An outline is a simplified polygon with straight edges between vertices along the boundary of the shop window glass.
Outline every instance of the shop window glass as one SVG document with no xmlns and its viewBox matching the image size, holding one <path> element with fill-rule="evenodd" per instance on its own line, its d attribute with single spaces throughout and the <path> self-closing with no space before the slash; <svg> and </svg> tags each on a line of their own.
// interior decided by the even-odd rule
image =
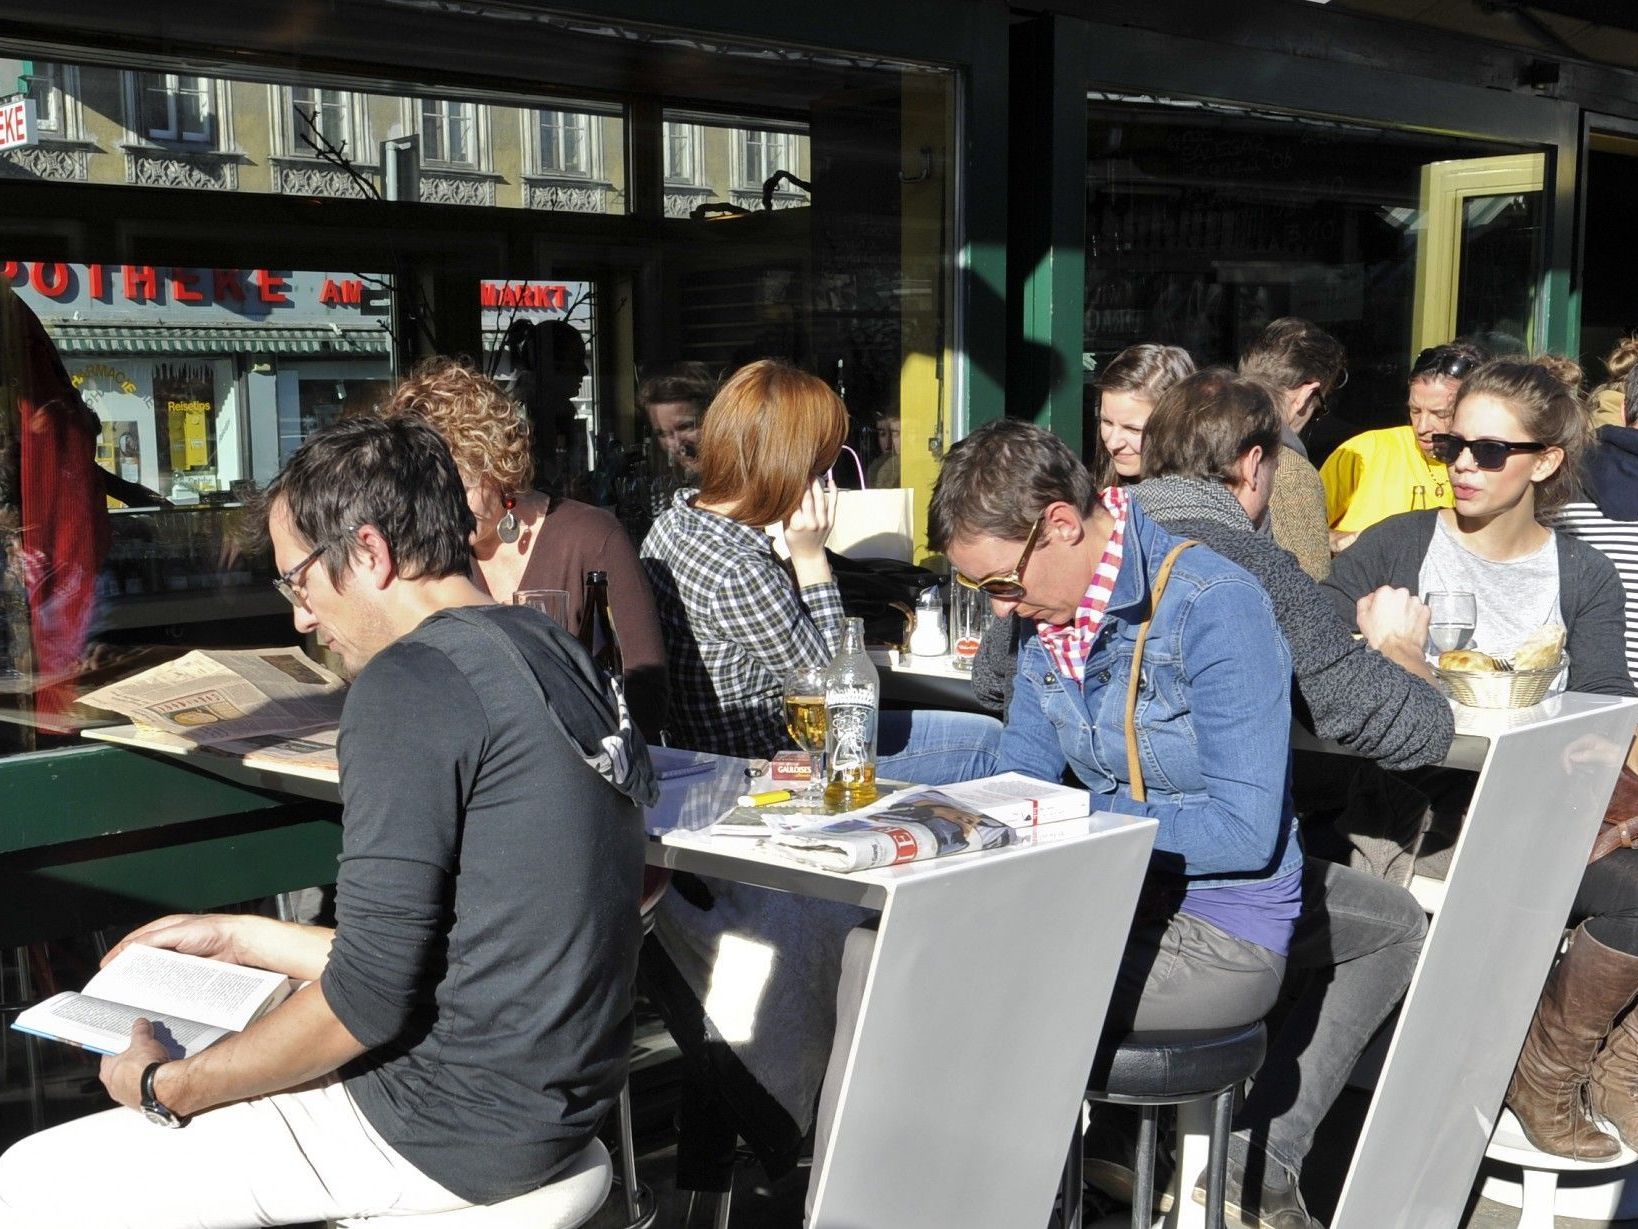
<svg viewBox="0 0 1638 1229">
<path fill-rule="evenodd" d="M 347 413 L 367 412 L 382 401 L 391 380 L 392 279 L 347 269 L 235 268 L 0 260 L 0 332 L 8 379 L 0 398 L 0 439 L 15 442 L 15 468 L 0 474 L 0 523 L 20 527 L 6 549 L 34 562 L 0 576 L 0 684 L 0 751 L 97 719 L 75 703 L 90 661 L 120 659 L 140 647 L 188 642 L 224 621 L 248 620 L 266 635 L 283 634 L 289 610 L 270 586 L 267 561 L 244 553 L 236 538 L 244 494 L 266 483 L 305 436 Z M 31 713 L 24 739 L 10 719 Z"/>
<path fill-rule="evenodd" d="M 687 217 L 701 202 L 718 201 L 756 210 L 762 209 L 764 185 L 780 170 L 806 183 L 811 173 L 811 138 L 806 128 L 795 125 L 775 129 L 757 116 L 727 116 L 669 110 L 663 126 L 665 159 L 666 211 L 672 217 Z M 809 194 L 787 177 L 777 184 L 768 200 L 775 209 L 809 204 Z"/>
<path fill-rule="evenodd" d="M 1425 165 L 1513 152 L 1507 147 L 1322 119 L 1194 102 L 1095 94 L 1089 100 L 1089 125 L 1084 365 L 1088 390 L 1088 439 L 1095 438 L 1091 384 L 1098 370 L 1126 346 L 1145 341 L 1188 348 L 1198 363 L 1231 363 L 1270 320 L 1289 314 L 1310 319 L 1336 336 L 1348 350 L 1350 380 L 1330 401 L 1331 415 L 1309 429 L 1309 446 L 1317 461 L 1349 433 L 1402 421 L 1416 307 L 1418 242 L 1424 228 L 1420 185 Z M 1461 331 L 1484 331 L 1529 318 L 1540 276 L 1537 203 L 1482 197 L 1467 229 Z"/>
<path fill-rule="evenodd" d="M 262 561 L 225 547 L 240 495 L 267 480 L 311 431 L 380 402 L 400 364 L 431 354 L 473 354 L 525 403 L 550 403 L 565 490 L 616 508 L 636 538 L 669 487 L 687 478 L 656 450 L 636 393 L 647 373 L 687 362 L 716 377 L 757 358 L 777 358 L 819 375 L 841 394 L 867 467 L 884 439 L 903 440 L 905 485 L 927 490 L 938 450 L 963 429 L 959 177 L 957 73 L 947 68 L 581 19 L 472 2 L 455 14 L 427 10 L 428 36 L 525 55 L 534 89 L 501 71 L 506 88 L 450 100 L 404 65 L 375 78 L 303 80 L 299 52 L 220 81 L 79 62 L 82 176 L 66 192 L 16 184 L 15 200 L 55 211 L 17 223 L 13 251 L 0 253 L 0 301 L 28 309 L 58 354 L 103 480 L 57 485 L 113 542 L 90 560 L 88 618 L 64 624 L 65 671 L 94 644 L 194 646 L 213 636 L 271 644 L 294 633 Z M 54 595 L 19 592 L 0 667 L 27 705 L 46 687 L 29 644 Z M 337 160 L 304 156 L 288 137 L 307 115 L 327 138 L 352 136 Z M 374 139 L 410 137 L 420 170 L 408 155 L 390 162 L 395 189 L 421 205 L 377 204 L 388 178 Z M 258 194 L 355 196 L 344 208 L 303 210 L 300 227 Z M 49 506 L 10 517 L 21 496 L 0 477 L 0 546 L 9 525 L 70 522 Z M 117 255 L 104 245 L 115 192 L 134 222 Z M 640 133 L 653 183 L 627 183 L 636 124 L 655 125 Z M 0 404 L 0 430 L 14 440 L 33 409 L 13 398 Z M 0 719 L 0 750 L 43 745 L 39 723 L 14 742 Z M 151 120 L 154 132 L 211 132 L 209 145 L 180 135 L 131 146 Z M 253 249 L 256 234 L 277 234 L 278 258 Z M 162 263 L 182 250 L 222 268 Z M 578 211 L 572 227 L 530 212 Z M 596 217 L 639 208 L 646 224 Z M 117 507 L 88 483 L 131 495 Z M 876 427 L 904 414 L 902 432 Z"/>
</svg>

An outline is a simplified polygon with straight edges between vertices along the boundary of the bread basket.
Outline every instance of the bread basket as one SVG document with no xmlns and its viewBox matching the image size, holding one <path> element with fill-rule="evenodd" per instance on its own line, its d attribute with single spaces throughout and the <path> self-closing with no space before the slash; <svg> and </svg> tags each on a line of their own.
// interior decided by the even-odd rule
<svg viewBox="0 0 1638 1229">
<path fill-rule="evenodd" d="M 1514 709 L 1530 707 L 1542 701 L 1548 694 L 1553 682 L 1569 664 L 1568 654 L 1563 654 L 1557 664 L 1539 669 L 1488 671 L 1443 669 L 1434 665 L 1433 671 L 1441 687 L 1452 700 L 1464 706 L 1489 709 Z"/>
</svg>

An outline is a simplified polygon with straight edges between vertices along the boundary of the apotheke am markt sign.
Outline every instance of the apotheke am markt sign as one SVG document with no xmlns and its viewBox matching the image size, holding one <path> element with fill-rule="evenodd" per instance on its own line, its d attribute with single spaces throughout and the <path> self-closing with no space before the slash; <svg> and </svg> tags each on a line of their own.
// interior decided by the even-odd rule
<svg viewBox="0 0 1638 1229">
<path fill-rule="evenodd" d="M 35 102 L 25 96 L 17 95 L 0 101 L 0 152 L 37 144 L 38 136 Z"/>
</svg>

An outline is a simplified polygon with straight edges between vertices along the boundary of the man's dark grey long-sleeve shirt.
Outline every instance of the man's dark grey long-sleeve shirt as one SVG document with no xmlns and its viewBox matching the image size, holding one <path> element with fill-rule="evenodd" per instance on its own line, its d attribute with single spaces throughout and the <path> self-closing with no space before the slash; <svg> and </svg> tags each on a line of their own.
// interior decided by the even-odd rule
<svg viewBox="0 0 1638 1229">
<path fill-rule="evenodd" d="M 377 655 L 357 678 L 346 701 L 339 742 L 344 819 L 335 941 L 321 985 L 330 1008 L 369 1052 L 342 1071 L 349 1091 L 375 1130 L 421 1171 L 463 1198 L 484 1203 L 539 1187 L 585 1146 L 619 1092 L 629 1050 L 644 842 L 639 805 L 607 783 L 545 715 L 543 687 L 563 711 L 585 700 L 541 643 L 560 636 L 545 617 L 523 608 L 493 607 L 475 611 L 509 636 L 535 675 L 530 677 L 474 628 L 447 613 L 435 615 Z"/>
</svg>

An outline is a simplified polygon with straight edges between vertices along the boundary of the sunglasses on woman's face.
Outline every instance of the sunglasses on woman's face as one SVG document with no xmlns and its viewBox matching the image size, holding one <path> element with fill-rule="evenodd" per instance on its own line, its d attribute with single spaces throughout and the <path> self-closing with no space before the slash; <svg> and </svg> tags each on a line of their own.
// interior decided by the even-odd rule
<svg viewBox="0 0 1638 1229">
<path fill-rule="evenodd" d="M 958 571 L 956 575 L 957 582 L 965 587 L 981 591 L 990 597 L 1005 601 L 1014 601 L 1022 598 L 1027 591 L 1021 580 L 1023 571 L 1036 541 L 1043 522 L 1039 517 L 1033 525 L 1015 565 L 1007 572 L 994 574 L 975 580 Z"/>
<path fill-rule="evenodd" d="M 1538 453 L 1546 450 L 1548 445 L 1535 442 L 1520 442 L 1491 439 L 1470 439 L 1453 433 L 1436 433 L 1431 436 L 1432 454 L 1438 460 L 1448 465 L 1454 464 L 1465 450 L 1472 455 L 1475 464 L 1480 470 L 1494 471 L 1502 469 L 1512 453 Z"/>
</svg>

